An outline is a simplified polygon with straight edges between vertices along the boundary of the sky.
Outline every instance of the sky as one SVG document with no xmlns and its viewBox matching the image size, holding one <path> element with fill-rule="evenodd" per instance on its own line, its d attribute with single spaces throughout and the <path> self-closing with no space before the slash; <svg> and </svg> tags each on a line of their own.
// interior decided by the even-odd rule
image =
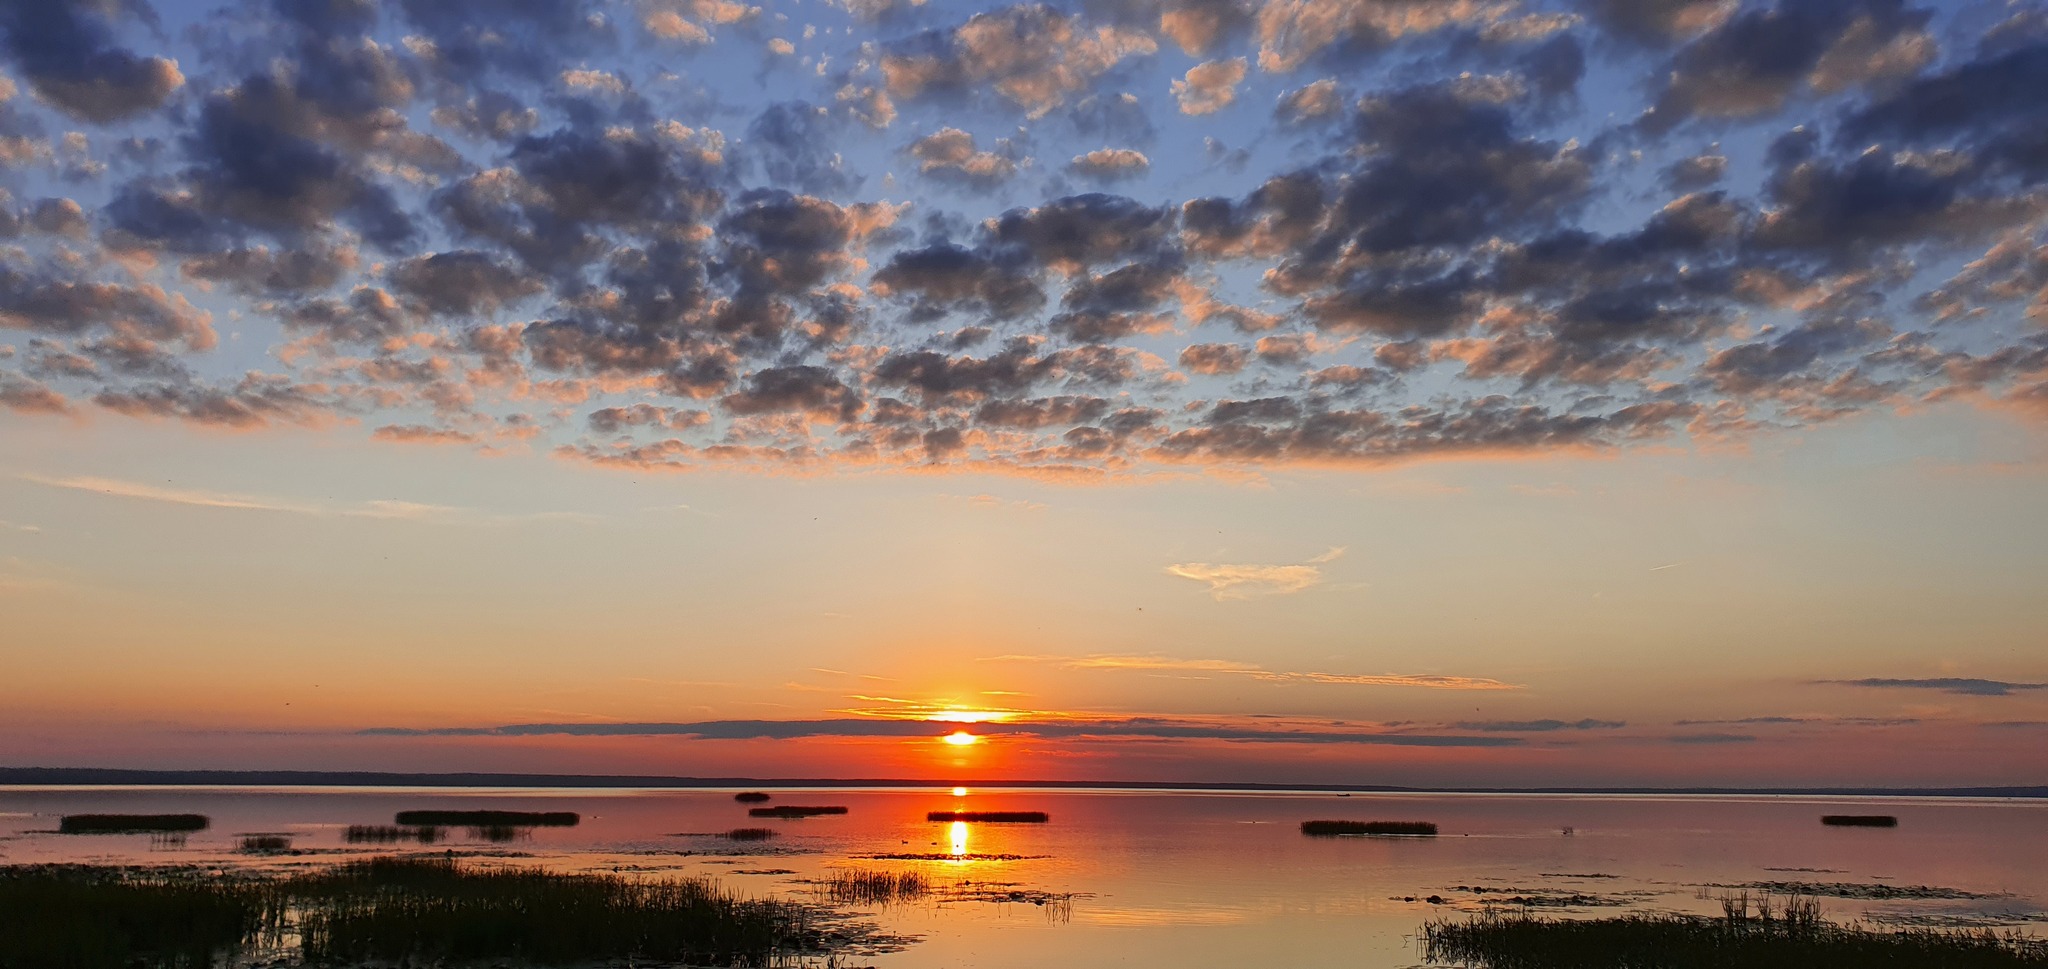
<svg viewBox="0 0 2048 969">
<path fill-rule="evenodd" d="M 1090 0 L 1037 4 L 900 0 L 53 0 L 0 7 L 0 765 L 1501 786 L 1968 786 L 2048 783 L 2048 97 L 2048 3 L 1999 0 Z"/>
</svg>

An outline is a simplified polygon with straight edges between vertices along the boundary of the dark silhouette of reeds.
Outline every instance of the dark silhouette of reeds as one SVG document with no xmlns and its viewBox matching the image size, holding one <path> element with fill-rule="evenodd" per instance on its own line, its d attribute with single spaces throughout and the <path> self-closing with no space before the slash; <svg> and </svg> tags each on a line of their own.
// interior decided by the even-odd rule
<svg viewBox="0 0 2048 969">
<path fill-rule="evenodd" d="M 1988 932 L 1950 932 L 1930 930 L 1877 930 L 1834 924 L 1822 918 L 1813 900 L 1790 899 L 1774 909 L 1768 897 L 1752 902 L 1745 896 L 1724 900 L 1724 916 L 1636 915 L 1591 920 L 1488 914 L 1461 921 L 1429 922 L 1423 929 L 1423 952 L 1429 961 L 1495 969 L 1728 969 L 1867 969 L 1878 966 L 2001 969 L 2048 966 L 2048 946 L 2040 940 Z"/>
<path fill-rule="evenodd" d="M 186 814 L 133 815 L 127 814 L 81 814 L 62 816 L 59 827 L 60 833 L 75 834 L 184 833 L 205 830 L 210 824 L 210 819 L 203 815 Z"/>
<path fill-rule="evenodd" d="M 927 816 L 929 822 L 946 822 L 959 821 L 989 823 L 1045 823 L 1049 821 L 1049 814 L 1041 811 L 930 811 Z"/>
<path fill-rule="evenodd" d="M 762 841 L 777 837 L 779 833 L 773 829 L 765 828 L 749 827 L 733 829 L 724 833 L 723 837 L 735 841 Z"/>
<path fill-rule="evenodd" d="M 1821 818 L 1823 825 L 1854 827 L 1878 827 L 1889 828 L 1898 826 L 1898 820 L 1895 816 L 1883 815 L 1826 815 Z"/>
<path fill-rule="evenodd" d="M 398 812 L 394 822 L 399 825 L 424 826 L 511 827 L 565 827 L 578 825 L 581 816 L 574 812 L 536 812 L 493 810 L 413 810 Z"/>
<path fill-rule="evenodd" d="M 741 792 L 734 795 L 734 800 L 743 803 L 762 803 L 770 800 L 771 796 L 764 792 Z"/>
<path fill-rule="evenodd" d="M 421 844 L 433 844 L 442 839 L 441 828 L 430 826 L 350 825 L 344 832 L 345 842 L 352 844 L 389 844 L 407 841 L 416 841 Z"/>
<path fill-rule="evenodd" d="M 836 869 L 831 872 L 824 884 L 825 891 L 832 901 L 843 904 L 884 904 L 921 897 L 929 892 L 933 886 L 923 874 L 915 871 L 894 872 L 872 869 Z"/>
<path fill-rule="evenodd" d="M 239 850 L 244 853 L 253 853 L 257 854 L 286 852 L 292 850 L 292 841 L 288 836 L 268 834 L 242 836 L 239 840 Z"/>
<path fill-rule="evenodd" d="M 263 906 L 244 887 L 199 877 L 125 876 L 113 869 L 39 868 L 0 868 L 0 968 L 20 969 L 208 969 L 220 954 L 230 952 L 259 929 Z"/>
<path fill-rule="evenodd" d="M 805 818 L 817 816 L 846 814 L 849 810 L 844 806 L 815 806 L 777 805 L 777 806 L 753 808 L 749 810 L 749 815 L 755 817 L 784 818 Z"/>
<path fill-rule="evenodd" d="M 1438 826 L 1432 822 L 1387 821 L 1312 820 L 1303 822 L 1300 827 L 1303 834 L 1314 836 L 1364 835 L 1394 836 L 1435 836 L 1438 832 Z"/>
</svg>

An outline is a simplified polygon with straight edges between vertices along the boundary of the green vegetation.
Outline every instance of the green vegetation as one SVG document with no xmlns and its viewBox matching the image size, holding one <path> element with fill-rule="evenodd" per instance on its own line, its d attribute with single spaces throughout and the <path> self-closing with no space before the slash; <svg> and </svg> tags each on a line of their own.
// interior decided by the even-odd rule
<svg viewBox="0 0 2048 969">
<path fill-rule="evenodd" d="M 768 828 L 749 827 L 733 829 L 724 833 L 723 837 L 735 841 L 763 841 L 778 836 L 778 832 Z"/>
<path fill-rule="evenodd" d="M 1854 827 L 1877 827 L 1890 828 L 1899 825 L 1896 816 L 1882 815 L 1826 815 L 1821 818 L 1823 825 Z"/>
<path fill-rule="evenodd" d="M 239 841 L 239 850 L 244 853 L 266 854 L 286 852 L 292 850 L 292 841 L 288 836 L 271 834 L 243 835 Z"/>
<path fill-rule="evenodd" d="M 704 879 L 634 880 L 617 876 L 557 874 L 537 869 L 475 869 L 448 860 L 386 858 L 356 862 L 290 878 L 230 880 L 195 872 L 169 874 L 82 867 L 0 868 L 0 969 L 204 969 L 256 956 L 253 947 L 281 948 L 284 925 L 298 926 L 298 956 L 311 964 L 440 964 L 499 959 L 537 965 L 579 965 L 608 960 L 738 966 L 776 965 L 791 954 L 818 951 L 827 938 L 801 904 L 740 899 Z"/>
<path fill-rule="evenodd" d="M 762 803 L 770 800 L 771 796 L 764 792 L 741 792 L 734 795 L 734 800 L 743 803 Z"/>
<path fill-rule="evenodd" d="M 1045 823 L 1049 821 L 1049 814 L 1041 811 L 932 811 L 927 814 L 928 821 L 937 822 L 963 821 L 989 823 Z"/>
<path fill-rule="evenodd" d="M 933 889 L 930 881 L 921 873 L 914 871 L 890 872 L 881 869 L 834 869 L 823 884 L 827 895 L 835 902 L 843 904 L 882 904 L 922 897 Z"/>
<path fill-rule="evenodd" d="M 755 817 L 786 818 L 806 818 L 816 816 L 847 814 L 849 810 L 843 806 L 811 806 L 780 805 L 768 807 L 749 809 L 749 815 Z"/>
<path fill-rule="evenodd" d="M 1488 914 L 1461 921 L 1429 922 L 1423 929 L 1424 956 L 1432 962 L 1498 969 L 1877 969 L 2010 969 L 2048 966 L 2048 947 L 2041 941 L 2012 935 L 1914 930 L 1880 931 L 1822 920 L 1816 901 L 1793 899 L 1774 912 L 1769 895 L 1758 900 L 1753 911 L 1747 894 L 1724 900 L 1724 916 L 1637 915 L 1591 920 Z"/>
<path fill-rule="evenodd" d="M 421 844 L 433 844 L 442 839 L 442 830 L 434 826 L 350 825 L 344 832 L 345 842 L 352 844 L 370 843 L 375 844 L 390 844 L 405 841 L 416 841 Z"/>
<path fill-rule="evenodd" d="M 231 951 L 259 930 L 264 907 L 243 888 L 197 876 L 124 876 L 111 869 L 40 867 L 0 868 L 0 969 L 209 969 L 217 954 Z"/>
<path fill-rule="evenodd" d="M 184 833 L 205 830 L 210 824 L 210 819 L 202 815 L 188 814 L 135 815 L 123 814 L 83 814 L 62 816 L 59 827 L 60 833 L 74 834 Z"/>
<path fill-rule="evenodd" d="M 1301 822 L 1302 834 L 1314 836 L 1364 835 L 1433 836 L 1438 833 L 1437 825 L 1431 822 L 1383 821 L 1313 820 Z"/>
<path fill-rule="evenodd" d="M 578 825 L 581 816 L 574 812 L 536 812 L 489 810 L 414 810 L 399 812 L 394 819 L 397 825 L 426 826 L 513 827 L 565 827 Z"/>
</svg>

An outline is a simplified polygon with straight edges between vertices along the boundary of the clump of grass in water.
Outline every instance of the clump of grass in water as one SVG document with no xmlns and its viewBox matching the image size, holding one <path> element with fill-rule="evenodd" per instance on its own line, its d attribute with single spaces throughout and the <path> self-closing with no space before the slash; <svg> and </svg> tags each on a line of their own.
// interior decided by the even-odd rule
<svg viewBox="0 0 2048 969">
<path fill-rule="evenodd" d="M 770 800 L 771 796 L 764 792 L 741 792 L 734 795 L 734 800 L 743 803 L 762 803 Z"/>
<path fill-rule="evenodd" d="M 768 828 L 736 828 L 724 833 L 723 837 L 735 841 L 761 841 L 770 839 L 778 836 L 778 832 Z"/>
<path fill-rule="evenodd" d="M 1435 836 L 1438 832 L 1438 826 L 1432 822 L 1388 821 L 1313 820 L 1302 822 L 1300 827 L 1303 834 L 1314 836 L 1364 835 Z"/>
<path fill-rule="evenodd" d="M 1768 894 L 1752 900 L 1747 892 L 1722 898 L 1722 918 L 1675 915 L 1632 915 L 1591 921 L 1488 913 L 1460 922 L 1429 922 L 1423 928 L 1423 949 L 1427 960 L 1498 969 L 1724 969 L 1867 969 L 1879 966 L 2003 969 L 2048 966 L 2048 943 L 2022 936 L 1921 930 L 1879 931 L 1825 921 L 1815 898 L 1793 898 L 1776 905 Z"/>
<path fill-rule="evenodd" d="M 65 834 L 90 834 L 185 833 L 204 830 L 210 826 L 210 819 L 204 815 L 186 814 L 132 815 L 128 814 L 81 814 L 62 816 L 58 832 Z"/>
<path fill-rule="evenodd" d="M 1883 815 L 1826 815 L 1821 818 L 1822 824 L 1830 826 L 1863 827 L 1879 827 L 1886 828 L 1897 827 L 1899 821 L 1895 816 Z"/>
<path fill-rule="evenodd" d="M 475 870 L 434 859 L 377 859 L 280 882 L 273 891 L 304 906 L 300 924 L 307 961 L 424 960 L 451 961 L 514 958 L 548 965 L 603 960 L 666 960 L 698 965 L 763 966 L 773 964 L 782 953 L 815 949 L 821 939 L 804 908 L 791 903 L 740 899 L 704 879 L 637 881 L 609 875 L 566 875 L 535 869 Z"/>
<path fill-rule="evenodd" d="M 239 840 L 239 850 L 244 853 L 261 854 L 286 852 L 292 850 L 292 841 L 288 836 L 267 834 L 242 836 Z"/>
<path fill-rule="evenodd" d="M 441 840 L 442 832 L 440 828 L 432 826 L 405 827 L 381 825 L 351 825 L 344 832 L 345 842 L 352 844 L 372 843 L 377 844 L 390 844 L 405 841 L 416 841 L 421 844 L 432 844 Z"/>
<path fill-rule="evenodd" d="M 539 812 L 488 810 L 459 811 L 455 810 L 414 810 L 399 812 L 394 821 L 397 825 L 418 826 L 519 827 L 568 827 L 580 824 L 580 815 L 574 812 Z"/>
<path fill-rule="evenodd" d="M 1049 821 L 1049 814 L 1040 811 L 928 811 L 927 820 L 933 822 L 944 822 L 961 821 L 991 823 L 1045 823 Z"/>
<path fill-rule="evenodd" d="M 786 818 L 804 818 L 829 815 L 839 815 L 848 813 L 848 808 L 844 806 L 813 806 L 779 805 L 770 807 L 755 808 L 749 809 L 749 815 L 755 817 Z"/>
<path fill-rule="evenodd" d="M 875 869 L 852 868 L 833 870 L 824 884 L 825 892 L 832 901 L 841 904 L 883 904 L 922 897 L 932 890 L 932 883 L 922 874 L 915 871 L 894 872 Z"/>
<path fill-rule="evenodd" d="M 0 870 L 0 968 L 20 969 L 208 969 L 223 953 L 231 953 L 264 925 L 263 904 L 243 887 L 199 876 L 127 875 L 118 870 L 38 866 Z"/>
</svg>

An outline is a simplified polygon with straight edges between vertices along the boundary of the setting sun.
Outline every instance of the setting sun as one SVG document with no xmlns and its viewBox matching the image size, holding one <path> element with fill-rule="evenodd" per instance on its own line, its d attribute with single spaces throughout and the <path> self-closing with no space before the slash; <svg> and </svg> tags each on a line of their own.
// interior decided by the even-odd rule
<svg viewBox="0 0 2048 969">
<path fill-rule="evenodd" d="M 969 746 L 977 743 L 980 738 L 976 735 L 962 731 L 957 731 L 942 737 L 943 741 L 948 744 L 958 746 Z"/>
</svg>

